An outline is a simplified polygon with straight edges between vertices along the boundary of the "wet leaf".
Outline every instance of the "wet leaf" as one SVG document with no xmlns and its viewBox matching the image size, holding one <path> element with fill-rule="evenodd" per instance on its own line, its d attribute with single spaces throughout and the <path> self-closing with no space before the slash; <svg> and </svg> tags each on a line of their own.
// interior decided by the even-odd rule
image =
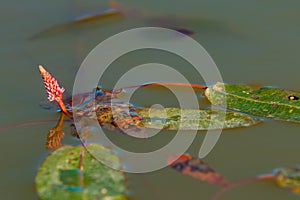
<svg viewBox="0 0 300 200">
<path fill-rule="evenodd" d="M 278 186 L 288 189 L 297 194 L 300 194 L 300 168 L 282 168 L 284 169 L 280 169 L 276 174 L 276 181 L 278 185 Z"/>
<path fill-rule="evenodd" d="M 171 167 L 176 170 L 183 174 L 188 175 L 200 180 L 211 184 L 226 185 L 227 181 L 218 173 L 211 168 L 207 163 L 197 158 L 195 158 L 187 154 L 182 154 L 176 161 L 170 164 L 170 168 Z M 173 162 L 172 161 L 172 157 L 168 158 Z"/>
<path fill-rule="evenodd" d="M 79 170 L 79 162 L 81 146 L 63 146 L 52 152 L 44 161 L 40 166 L 37 172 L 35 180 L 38 195 L 41 200 L 49 200 L 64 199 L 80 200 L 84 199 L 89 200 L 99 199 L 122 200 L 126 199 L 124 194 L 126 190 L 125 183 L 125 177 L 123 172 L 117 171 L 107 167 L 93 157 L 87 152 L 85 152 L 83 160 L 83 170 Z M 87 147 L 93 154 L 97 154 L 97 158 L 102 158 L 108 160 L 120 168 L 119 158 L 109 150 L 99 145 L 91 144 Z"/>
<path fill-rule="evenodd" d="M 142 119 L 135 110 L 135 107 L 127 101 L 117 98 L 122 94 L 123 90 L 115 90 L 111 92 L 107 90 L 98 87 L 91 93 L 78 94 L 72 98 L 73 109 L 72 110 L 75 115 L 77 119 L 76 127 L 85 127 L 89 125 L 88 119 L 96 119 L 101 126 L 109 130 L 112 130 L 127 134 L 130 133 L 131 136 L 136 135 L 136 137 L 143 138 L 147 137 L 147 135 L 143 133 L 142 126 Z"/>
<path fill-rule="evenodd" d="M 238 111 L 262 117 L 271 118 L 278 120 L 282 120 L 294 122 L 300 122 L 300 92 L 270 87 L 263 87 L 259 89 L 255 90 L 248 86 L 244 85 L 232 85 L 220 83 L 216 83 L 215 85 L 206 89 L 205 94 L 206 96 L 212 104 L 225 107 L 225 99 L 227 102 L 227 108 Z"/>
<path fill-rule="evenodd" d="M 261 121 L 250 116 L 240 113 L 227 111 L 224 113 L 224 110 L 216 109 L 201 110 L 191 109 L 169 108 L 153 109 L 141 108 L 135 110 L 139 115 L 143 117 L 143 125 L 147 128 L 161 128 L 169 130 L 175 130 L 179 129 L 179 127 L 183 130 L 206 130 L 210 129 L 233 128 L 237 127 L 250 126 L 256 124 Z M 224 115 L 225 115 L 224 127 L 223 123 Z"/>
</svg>

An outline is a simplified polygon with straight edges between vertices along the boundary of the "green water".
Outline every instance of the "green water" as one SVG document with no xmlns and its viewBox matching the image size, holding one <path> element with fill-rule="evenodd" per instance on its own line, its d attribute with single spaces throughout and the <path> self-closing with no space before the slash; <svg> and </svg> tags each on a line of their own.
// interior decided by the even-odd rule
<svg viewBox="0 0 300 200">
<path fill-rule="evenodd" d="M 205 47 L 216 63 L 226 83 L 255 83 L 299 90 L 300 60 L 298 54 L 300 50 L 299 1 L 239 1 L 235 0 L 220 2 L 190 0 L 186 1 L 121 1 L 127 7 L 145 11 L 144 17 L 132 17 L 128 19 L 84 24 L 53 30 L 33 40 L 29 40 L 35 34 L 54 25 L 59 24 L 85 11 L 93 11 L 106 7 L 106 2 L 88 0 L 84 1 L 58 0 L 44 2 L 32 0 L 21 2 L 13 0 L 2 2 L 0 15 L 1 27 L 0 52 L 2 92 L 0 102 L 1 106 L 1 126 L 45 119 L 58 119 L 58 114 L 39 108 L 39 101 L 46 96 L 37 68 L 38 64 L 43 64 L 60 82 L 70 93 L 77 70 L 85 57 L 97 44 L 110 36 L 130 28 L 156 25 L 159 18 L 172 18 L 179 27 L 190 29 L 196 32 L 192 37 Z M 234 181 L 264 173 L 278 167 L 292 167 L 300 164 L 298 155 L 300 136 L 298 131 L 300 125 L 268 120 L 266 122 L 253 127 L 224 131 L 217 145 L 205 159 L 210 165 L 230 181 Z M 38 166 L 49 152 L 44 148 L 45 138 L 49 128 L 53 127 L 54 123 L 43 125 L 36 125 L 9 129 L 1 132 L 1 168 L 0 191 L 1 199 L 37 199 L 34 187 L 34 175 Z M 164 199 L 208 199 L 219 188 L 180 174 L 168 168 L 151 173 L 128 175 L 128 189 L 136 200 Z M 276 200 L 299 199 L 299 197 L 277 187 L 271 180 L 242 186 L 232 190 L 223 196 L 221 200 L 256 199 L 271 199 Z M 103 81 L 102 85 L 108 87 L 112 85 L 111 78 L 119 76 L 118 66 L 123 65 L 129 67 L 138 63 L 163 60 L 163 62 L 181 69 L 192 82 L 203 83 L 184 62 L 156 52 L 142 52 L 143 57 L 133 54 L 115 64 L 115 68 Z M 175 132 L 166 132 L 162 136 L 149 142 L 145 145 L 134 142 L 125 136 L 111 133 L 113 140 L 138 151 L 144 148 L 159 147 L 169 140 Z M 176 104 L 171 94 L 163 98 L 150 90 L 151 98 L 139 94 L 136 101 L 146 105 L 163 102 L 164 106 Z M 200 133 L 189 150 L 192 155 L 196 156 L 204 136 Z M 67 135 L 65 142 L 75 142 Z M 66 125 L 65 132 L 70 131 Z"/>
</svg>

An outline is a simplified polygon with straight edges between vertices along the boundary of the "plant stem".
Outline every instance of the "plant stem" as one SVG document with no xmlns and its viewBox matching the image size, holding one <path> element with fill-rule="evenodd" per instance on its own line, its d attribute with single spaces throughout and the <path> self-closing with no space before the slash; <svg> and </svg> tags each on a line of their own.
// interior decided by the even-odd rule
<svg viewBox="0 0 300 200">
<path fill-rule="evenodd" d="M 227 185 L 219 190 L 212 196 L 211 200 L 216 200 L 226 192 L 230 189 L 238 186 L 250 183 L 257 181 L 271 179 L 275 177 L 275 175 L 273 174 L 265 174 L 267 175 L 263 175 L 246 179 L 241 180 Z"/>
<path fill-rule="evenodd" d="M 127 89 L 140 87 L 157 86 L 162 85 L 177 86 L 190 87 L 200 89 L 205 89 L 208 87 L 206 86 L 195 84 L 186 83 L 176 82 L 154 82 L 152 83 L 147 83 L 139 85 L 129 86 L 121 88 L 123 89 Z"/>
<path fill-rule="evenodd" d="M 83 168 L 84 170 L 83 165 L 84 154 L 85 146 L 84 148 L 85 142 L 85 140 L 82 140 L 81 147 L 80 156 L 79 165 L 78 167 L 80 171 L 80 181 L 79 179 L 80 183 L 80 186 L 83 187 L 84 185 Z"/>
<path fill-rule="evenodd" d="M 60 99 L 55 101 L 58 103 L 58 104 L 62 112 L 66 115 L 72 119 L 73 119 L 73 115 L 67 110 L 62 100 Z"/>
</svg>

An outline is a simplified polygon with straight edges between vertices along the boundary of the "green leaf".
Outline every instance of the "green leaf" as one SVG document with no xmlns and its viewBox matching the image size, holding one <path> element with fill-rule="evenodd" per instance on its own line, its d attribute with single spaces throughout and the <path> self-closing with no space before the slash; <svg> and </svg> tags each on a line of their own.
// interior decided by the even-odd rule
<svg viewBox="0 0 300 200">
<path fill-rule="evenodd" d="M 124 173 L 107 167 L 99 161 L 92 157 L 91 154 L 86 151 L 84 152 L 84 156 L 82 164 L 83 170 L 79 170 L 79 165 L 81 146 L 63 146 L 52 152 L 44 161 L 40 166 L 37 172 L 35 180 L 37 192 L 41 200 L 54 200 L 58 199 L 71 200 L 92 200 L 96 199 L 111 200 L 123 200 L 127 199 L 125 195 L 126 190 Z M 97 144 L 91 144 L 87 147 L 92 154 L 97 154 L 97 158 L 102 158 L 108 160 L 120 168 L 119 158 L 109 150 Z"/>
<path fill-rule="evenodd" d="M 276 181 L 279 187 L 286 188 L 297 194 L 300 194 L 300 169 L 298 168 L 282 168 L 284 169 L 280 169 L 276 174 Z"/>
<path fill-rule="evenodd" d="M 260 121 L 249 116 L 241 113 L 226 111 L 214 108 L 212 109 L 203 110 L 189 109 L 171 108 L 151 109 L 145 108 L 141 108 L 136 110 L 138 114 L 143 117 L 143 123 L 144 127 L 148 128 L 152 128 L 172 130 L 177 130 L 181 127 L 181 130 L 206 130 L 211 129 L 232 128 L 246 126 L 250 126 L 256 124 Z M 223 121 L 225 115 L 225 121 Z"/>
<path fill-rule="evenodd" d="M 244 85 L 233 85 L 225 84 L 218 82 L 213 86 L 206 89 L 205 94 L 208 99 L 214 105 L 225 107 L 225 100 L 227 105 L 227 108 L 241 112 L 247 113 L 253 115 L 280 120 L 295 122 L 300 122 L 300 92 L 288 90 L 277 88 L 267 87 L 263 87 L 257 90 L 253 90 L 251 87 Z"/>
</svg>

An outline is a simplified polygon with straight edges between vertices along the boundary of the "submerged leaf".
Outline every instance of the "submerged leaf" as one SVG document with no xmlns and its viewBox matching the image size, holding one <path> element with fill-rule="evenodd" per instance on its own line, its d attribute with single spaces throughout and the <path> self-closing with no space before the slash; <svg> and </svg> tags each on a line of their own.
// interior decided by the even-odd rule
<svg viewBox="0 0 300 200">
<path fill-rule="evenodd" d="M 227 108 L 238 111 L 262 117 L 272 118 L 278 120 L 282 120 L 294 122 L 300 122 L 300 92 L 270 87 L 263 87 L 257 90 L 253 90 L 251 87 L 244 85 L 232 85 L 220 83 L 218 82 L 213 86 L 206 89 L 205 94 L 206 96 L 213 105 L 224 106 L 225 108 L 225 100 L 227 105 Z"/>
<path fill-rule="evenodd" d="M 140 108 L 135 110 L 139 115 L 143 117 L 143 125 L 147 128 L 161 128 L 169 130 L 176 130 L 180 128 L 182 130 L 202 130 L 228 128 L 233 128 L 237 127 L 250 126 L 259 123 L 260 121 L 245 114 L 227 111 L 222 110 L 214 108 L 215 109 L 201 110 L 192 109 L 170 108 L 152 109 L 144 108 Z M 223 120 L 225 114 L 225 121 Z"/>
<path fill-rule="evenodd" d="M 79 24 L 87 23 L 95 21 L 98 21 L 103 23 L 106 22 L 110 22 L 110 23 L 124 19 L 124 13 L 122 13 L 122 11 L 112 8 L 106 8 L 108 9 L 95 10 L 97 11 L 81 14 L 82 15 L 76 17 L 69 20 L 53 26 L 39 32 L 32 36 L 30 39 L 37 39 L 37 38 L 51 34 L 55 34 L 55 33 L 64 31 L 71 28 L 76 25 Z"/>
<path fill-rule="evenodd" d="M 171 167 L 176 170 L 183 174 L 188 175 L 201 180 L 208 183 L 213 184 L 226 185 L 227 181 L 218 173 L 211 168 L 207 163 L 199 159 L 192 157 L 191 156 L 187 154 L 183 154 L 174 162 L 170 164 Z M 170 161 L 172 162 L 172 157 L 170 157 Z"/>
<path fill-rule="evenodd" d="M 50 154 L 40 166 L 37 172 L 35 180 L 37 192 L 41 200 L 48 200 L 65 199 L 80 200 L 84 199 L 89 200 L 99 199 L 122 200 L 126 199 L 124 194 L 126 190 L 125 183 L 125 177 L 123 172 L 117 171 L 106 166 L 86 152 L 82 164 L 82 170 L 79 169 L 79 162 L 81 146 L 74 147 L 72 146 L 63 146 Z M 97 154 L 97 158 L 109 159 L 116 166 L 121 166 L 118 157 L 109 150 L 99 145 L 92 144 L 88 145 L 89 152 L 90 150 Z"/>
</svg>

